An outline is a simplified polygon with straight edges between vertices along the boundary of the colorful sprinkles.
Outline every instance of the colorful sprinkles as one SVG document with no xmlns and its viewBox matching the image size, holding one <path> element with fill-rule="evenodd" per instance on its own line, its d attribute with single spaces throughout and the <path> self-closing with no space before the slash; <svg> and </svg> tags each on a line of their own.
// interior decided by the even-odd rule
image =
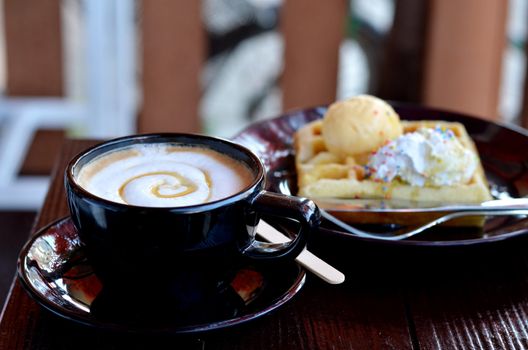
<svg viewBox="0 0 528 350">
<path fill-rule="evenodd" d="M 455 134 L 454 133 L 451 129 L 447 128 L 444 126 L 436 126 L 434 129 L 434 131 L 440 134 L 444 140 L 450 140 L 455 138 Z"/>
<path fill-rule="evenodd" d="M 382 156 L 381 161 L 376 162 L 377 167 L 371 162 L 364 167 L 365 178 L 371 178 L 373 181 L 381 183 L 387 183 L 391 182 L 393 178 L 397 177 L 401 172 L 402 168 L 401 164 L 392 165 L 390 168 L 384 167 L 392 159 L 407 152 L 401 148 L 400 144 L 394 141 L 387 140 L 378 150 L 371 153 L 370 157 L 371 159 L 375 156 L 378 155 Z M 440 139 L 445 143 L 456 138 L 455 133 L 450 129 L 439 125 L 434 128 L 425 129 L 433 132 L 440 136 Z M 427 172 L 423 172 L 419 174 L 427 179 L 432 175 Z M 378 174 L 381 167 L 383 167 L 383 176 L 375 176 Z M 382 191 L 387 192 L 387 187 L 383 186 Z M 419 129 L 415 132 L 419 132 L 424 129 Z"/>
</svg>

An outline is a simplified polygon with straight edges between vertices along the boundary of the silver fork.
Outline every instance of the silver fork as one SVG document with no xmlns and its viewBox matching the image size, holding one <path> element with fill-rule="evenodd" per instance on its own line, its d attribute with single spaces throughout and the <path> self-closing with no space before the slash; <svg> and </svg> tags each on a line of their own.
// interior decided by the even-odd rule
<svg viewBox="0 0 528 350">
<path fill-rule="evenodd" d="M 441 210 L 448 213 L 424 224 L 413 225 L 399 229 L 386 232 L 371 232 L 359 229 L 344 222 L 324 210 L 320 208 L 321 214 L 324 218 L 345 230 L 359 237 L 376 239 L 390 241 L 396 241 L 409 238 L 440 224 L 457 218 L 471 216 L 499 216 L 528 215 L 528 198 L 509 198 L 507 199 L 495 200 L 484 202 L 480 205 L 476 206 L 454 206 L 441 208 Z"/>
</svg>

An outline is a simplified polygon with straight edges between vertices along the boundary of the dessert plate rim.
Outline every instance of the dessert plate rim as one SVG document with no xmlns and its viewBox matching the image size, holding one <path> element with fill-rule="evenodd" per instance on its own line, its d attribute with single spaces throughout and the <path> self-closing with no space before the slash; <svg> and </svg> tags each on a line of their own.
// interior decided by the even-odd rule
<svg viewBox="0 0 528 350">
<path fill-rule="evenodd" d="M 289 167 L 294 169 L 293 160 L 293 133 L 301 126 L 311 121 L 322 118 L 328 105 L 321 105 L 312 107 L 292 110 L 276 117 L 251 124 L 232 138 L 233 141 L 238 142 L 254 151 L 264 161 L 268 175 L 268 190 L 290 194 L 290 188 L 282 182 L 279 174 L 292 170 L 284 170 Z M 408 119 L 413 120 L 442 120 L 460 122 L 464 124 L 471 138 L 478 144 L 491 144 L 485 138 L 492 138 L 501 132 L 512 133 L 525 144 L 528 145 L 528 131 L 518 126 L 502 122 L 496 122 L 465 114 L 452 111 L 387 100 L 396 110 L 402 120 Z M 462 239 L 439 239 L 428 240 L 412 239 L 397 241 L 384 241 L 371 238 L 361 238 L 335 228 L 324 225 L 319 229 L 320 233 L 350 240 L 373 242 L 380 244 L 404 246 L 426 246 L 443 247 L 464 246 L 498 242 L 528 234 L 528 219 L 524 219 L 507 226 L 494 227 L 495 232 L 501 233 L 487 235 L 487 231 L 482 233 L 481 237 Z M 410 212 L 433 211 L 430 207 L 400 209 L 394 211 Z M 521 164 L 528 183 L 528 157 Z M 362 208 L 358 211 L 369 211 L 369 208 Z M 376 207 L 375 211 L 387 211 Z M 475 135 L 479 137 L 478 142 L 474 139 Z M 484 162 L 483 167 L 488 170 Z M 467 124 L 472 124 L 469 129 Z"/>
</svg>

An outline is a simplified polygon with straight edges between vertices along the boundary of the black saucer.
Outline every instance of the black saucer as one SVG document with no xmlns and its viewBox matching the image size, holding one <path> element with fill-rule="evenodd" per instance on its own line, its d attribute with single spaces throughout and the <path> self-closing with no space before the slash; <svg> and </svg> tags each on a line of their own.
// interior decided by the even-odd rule
<svg viewBox="0 0 528 350">
<path fill-rule="evenodd" d="M 271 312 L 291 299 L 303 287 L 305 280 L 305 272 L 294 262 L 280 264 L 280 266 L 269 264 L 244 264 L 234 267 L 233 279 L 225 282 L 214 296 L 202 303 L 202 307 L 183 315 L 172 312 L 164 303 L 156 302 L 156 308 L 144 318 L 120 314 L 134 311 L 145 307 L 148 298 L 132 299 L 122 294 L 108 293 L 93 272 L 89 262 L 86 258 L 76 230 L 70 219 L 67 217 L 54 222 L 40 230 L 29 240 L 21 251 L 18 262 L 18 275 L 29 295 L 47 309 L 64 318 L 89 326 L 117 331 L 179 334 L 212 331 L 245 323 Z M 131 286 L 148 283 L 148 278 L 139 277 L 136 281 L 131 281 Z"/>
</svg>

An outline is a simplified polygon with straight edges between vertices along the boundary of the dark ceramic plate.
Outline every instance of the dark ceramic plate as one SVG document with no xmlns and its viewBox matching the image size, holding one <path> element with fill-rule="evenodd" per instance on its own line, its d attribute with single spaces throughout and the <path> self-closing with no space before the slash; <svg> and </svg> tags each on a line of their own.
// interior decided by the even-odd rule
<svg viewBox="0 0 528 350">
<path fill-rule="evenodd" d="M 18 264 L 18 275 L 24 286 L 31 296 L 44 307 L 60 316 L 86 325 L 109 330 L 129 332 L 178 334 L 206 332 L 242 324 L 262 316 L 276 309 L 291 299 L 302 287 L 305 281 L 305 272 L 295 262 L 283 263 L 279 266 L 268 264 L 254 264 L 250 266 L 244 264 L 234 267 L 236 283 L 229 281 L 212 296 L 198 307 L 180 314 L 168 312 L 165 303 L 159 303 L 162 307 L 155 311 L 149 308 L 148 300 L 134 300 L 124 297 L 125 301 L 107 299 L 103 303 L 104 287 L 93 273 L 90 265 L 85 256 L 76 231 L 70 219 L 63 218 L 42 229 L 28 241 L 20 253 Z M 131 283 L 148 283 L 148 276 L 139 277 Z M 124 314 L 116 314 L 120 304 L 125 306 Z M 137 310 L 150 310 L 144 314 L 137 314 Z M 250 290 L 251 294 L 245 292 Z"/>
<path fill-rule="evenodd" d="M 528 132 L 520 127 L 502 125 L 481 119 L 457 113 L 415 106 L 391 103 L 403 120 L 434 120 L 457 121 L 463 123 L 478 149 L 493 195 L 498 198 L 527 196 L 528 190 Z M 267 171 L 268 190 L 278 192 L 295 194 L 297 190 L 293 145 L 293 133 L 304 125 L 314 120 L 322 118 L 326 110 L 325 106 L 294 111 L 273 119 L 254 124 L 234 137 L 234 141 L 241 143 L 255 152 L 265 164 Z M 319 233 L 325 235 L 331 235 L 351 240 L 359 240 L 394 245 L 417 246 L 453 246 L 470 245 L 495 242 L 528 234 L 528 220 L 523 218 L 495 218 L 487 220 L 483 229 L 467 228 L 442 228 L 429 231 L 411 239 L 400 241 L 384 241 L 362 238 L 344 232 L 327 222 L 323 222 Z M 374 230 L 381 227 L 368 227 Z"/>
</svg>

